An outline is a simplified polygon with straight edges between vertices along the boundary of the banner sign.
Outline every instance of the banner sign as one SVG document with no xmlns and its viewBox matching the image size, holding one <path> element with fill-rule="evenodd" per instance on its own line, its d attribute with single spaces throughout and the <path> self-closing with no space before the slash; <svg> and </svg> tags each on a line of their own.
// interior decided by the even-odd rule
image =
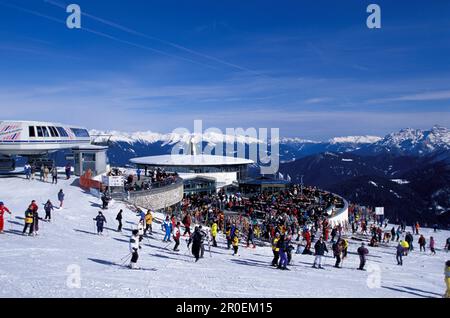
<svg viewBox="0 0 450 318">
<path fill-rule="evenodd" d="M 375 214 L 378 215 L 384 215 L 384 207 L 376 207 L 375 210 Z"/>
<path fill-rule="evenodd" d="M 124 177 L 122 176 L 102 176 L 102 183 L 107 186 L 112 187 L 123 187 L 124 185 Z"/>
</svg>

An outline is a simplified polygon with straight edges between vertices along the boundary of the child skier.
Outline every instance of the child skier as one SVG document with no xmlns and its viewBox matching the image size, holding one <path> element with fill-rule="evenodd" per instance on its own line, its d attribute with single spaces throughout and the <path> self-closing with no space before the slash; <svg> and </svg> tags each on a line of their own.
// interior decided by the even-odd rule
<svg viewBox="0 0 450 318">
<path fill-rule="evenodd" d="M 48 200 L 45 204 L 44 206 L 45 216 L 44 220 L 49 220 L 50 223 L 51 221 L 51 213 L 54 208 L 54 207 L 50 200 Z"/>
<path fill-rule="evenodd" d="M 232 244 L 234 252 L 233 256 L 237 255 L 238 251 L 239 243 L 239 236 L 238 238 L 239 233 L 238 229 L 235 229 L 234 234 L 232 241 Z"/>
<path fill-rule="evenodd" d="M 102 213 L 102 212 L 99 211 L 97 217 L 92 220 L 96 221 L 97 233 L 98 235 L 102 235 L 103 233 L 104 222 L 105 223 L 107 223 L 106 219 Z"/>
</svg>

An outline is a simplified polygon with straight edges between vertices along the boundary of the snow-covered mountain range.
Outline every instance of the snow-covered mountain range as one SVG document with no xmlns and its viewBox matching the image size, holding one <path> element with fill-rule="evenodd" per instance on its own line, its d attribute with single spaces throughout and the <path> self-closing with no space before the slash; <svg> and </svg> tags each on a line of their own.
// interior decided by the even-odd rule
<svg viewBox="0 0 450 318">
<path fill-rule="evenodd" d="M 280 162 L 290 162 L 311 155 L 327 152 L 336 152 L 341 153 L 354 152 L 360 155 L 375 155 L 386 153 L 397 155 L 425 156 L 435 152 L 450 149 L 450 129 L 443 127 L 435 126 L 429 130 L 424 130 L 408 128 L 387 135 L 383 138 L 376 136 L 350 136 L 336 137 L 326 141 L 316 141 L 299 138 L 280 138 Z M 172 133 L 163 134 L 151 131 L 130 133 L 115 131 L 103 131 L 91 130 L 91 134 L 95 143 L 109 143 L 110 147 L 109 153 L 113 164 L 126 164 L 131 157 L 167 154 L 171 152 L 173 145 L 182 142 L 186 143 L 192 138 L 195 143 L 203 142 L 203 147 L 208 144 L 215 145 L 222 143 L 227 144 L 243 144 L 247 146 L 251 144 L 261 144 L 265 142 L 253 137 L 227 135 L 209 132 L 204 134 Z"/>
<path fill-rule="evenodd" d="M 450 131 L 447 127 L 435 126 L 428 130 L 413 129 L 411 128 L 403 129 L 398 132 L 390 133 L 382 139 L 374 143 L 370 144 L 361 150 L 367 153 L 379 153 L 388 152 L 406 155 L 416 155 L 421 156 L 429 154 L 436 151 L 446 150 L 450 150 Z"/>
</svg>

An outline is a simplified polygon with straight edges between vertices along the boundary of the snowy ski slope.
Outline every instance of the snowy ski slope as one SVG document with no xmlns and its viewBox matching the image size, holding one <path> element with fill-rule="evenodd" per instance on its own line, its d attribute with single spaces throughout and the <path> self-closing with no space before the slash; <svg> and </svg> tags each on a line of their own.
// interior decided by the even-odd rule
<svg viewBox="0 0 450 318">
<path fill-rule="evenodd" d="M 325 270 L 312 269 L 313 256 L 294 254 L 290 271 L 281 271 L 269 266 L 272 258 L 271 247 L 259 247 L 251 250 L 241 246 L 238 257 L 233 257 L 231 251 L 225 249 L 224 237 L 219 237 L 219 248 L 212 248 L 211 255 L 206 251 L 205 258 L 196 263 L 187 251 L 186 244 L 182 239 L 179 253 L 171 252 L 172 244 L 166 250 L 159 224 L 153 224 L 154 234 L 152 238 L 144 239 L 138 265 L 148 270 L 131 270 L 112 264 L 121 262 L 121 258 L 128 254 L 128 240 L 131 229 L 135 229 L 138 217 L 123 204 L 116 202 L 104 213 L 108 221 L 105 236 L 96 236 L 93 218 L 98 214 L 100 200 L 76 186 L 76 180 L 60 180 L 57 186 L 36 181 L 31 182 L 19 177 L 1 177 L 0 182 L 0 199 L 14 213 L 11 218 L 7 214 L 5 221 L 6 233 L 0 236 L 0 297 L 236 297 L 240 298 L 273 297 L 441 297 L 445 289 L 443 277 L 444 264 L 449 255 L 441 250 L 450 232 L 442 231 L 435 233 L 428 229 L 423 230 L 428 242 L 430 234 L 436 238 L 437 256 L 415 251 L 404 259 L 404 267 L 397 266 L 395 259 L 395 243 L 389 247 L 369 248 L 368 271 L 356 271 L 359 260 L 355 253 L 360 242 L 350 240 L 349 255 L 341 269 L 332 268 L 333 257 L 326 258 Z M 24 212 L 32 199 L 38 200 L 41 218 L 45 215 L 42 204 L 50 199 L 57 204 L 57 192 L 61 187 L 67 195 L 64 209 L 54 211 L 52 223 L 40 222 L 40 235 L 36 237 L 21 236 Z M 124 233 L 117 233 L 115 217 L 120 208 L 124 209 Z M 70 284 L 73 270 L 79 269 L 81 279 L 79 288 Z"/>
</svg>

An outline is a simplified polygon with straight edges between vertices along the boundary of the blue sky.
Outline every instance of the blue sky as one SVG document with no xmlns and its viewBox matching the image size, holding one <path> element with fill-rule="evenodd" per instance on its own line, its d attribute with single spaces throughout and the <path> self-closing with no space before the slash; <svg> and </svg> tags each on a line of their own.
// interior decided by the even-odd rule
<svg viewBox="0 0 450 318">
<path fill-rule="evenodd" d="M 305 1 L 221 0 L 217 1 L 175 0 L 154 1 L 144 0 L 125 1 L 81 0 L 0 0 L 0 106 L 3 118 L 56 121 L 84 125 L 90 128 L 128 131 L 149 130 L 159 132 L 169 132 L 178 127 L 193 129 L 193 119 L 203 119 L 205 128 L 250 127 L 279 127 L 282 135 L 322 140 L 335 136 L 369 134 L 382 135 L 404 127 L 429 128 L 435 124 L 450 127 L 450 1 L 369 1 L 357 0 L 335 1 Z M 78 3 L 85 14 L 82 19 L 82 30 L 69 30 L 65 25 L 66 13 L 64 7 L 70 3 Z M 366 7 L 371 3 L 378 3 L 382 10 L 382 30 L 369 30 L 366 26 Z"/>
</svg>

